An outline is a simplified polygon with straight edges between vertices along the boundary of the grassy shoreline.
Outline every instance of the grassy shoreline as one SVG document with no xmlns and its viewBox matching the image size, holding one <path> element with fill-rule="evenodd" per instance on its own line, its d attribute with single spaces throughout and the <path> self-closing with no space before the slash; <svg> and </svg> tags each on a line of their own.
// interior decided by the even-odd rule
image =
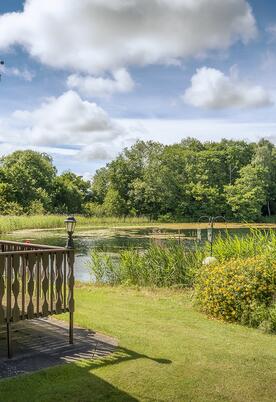
<svg viewBox="0 0 276 402">
<path fill-rule="evenodd" d="M 132 228 L 155 228 L 177 230 L 204 228 L 208 227 L 208 223 L 186 222 L 169 223 L 157 222 L 158 221 L 153 222 L 144 217 L 128 217 L 124 218 L 112 217 L 99 218 L 93 217 L 87 217 L 78 215 L 76 218 L 78 223 L 77 226 L 77 230 L 92 228 L 109 228 L 107 227 L 117 228 L 124 227 L 125 229 Z M 62 215 L 39 215 L 27 216 L 0 216 L 0 233 L 8 233 L 21 230 L 40 230 L 49 229 L 53 230 L 64 229 L 64 220 L 66 216 Z M 261 228 L 263 229 L 276 228 L 276 223 L 242 223 L 234 222 L 222 223 L 224 222 L 214 224 L 214 228 L 230 229 L 249 228 Z"/>
<path fill-rule="evenodd" d="M 32 216 L 0 216 L 0 233 L 7 233 L 19 230 L 32 229 L 64 229 L 64 219 L 68 216 L 60 215 L 34 215 Z M 76 216 L 77 222 L 78 222 L 77 229 L 96 226 L 97 227 L 106 227 L 112 225 L 119 225 L 123 226 L 132 225 L 144 225 L 150 222 L 145 218 L 127 218 L 123 219 L 119 218 L 92 218 L 81 216 Z"/>
</svg>

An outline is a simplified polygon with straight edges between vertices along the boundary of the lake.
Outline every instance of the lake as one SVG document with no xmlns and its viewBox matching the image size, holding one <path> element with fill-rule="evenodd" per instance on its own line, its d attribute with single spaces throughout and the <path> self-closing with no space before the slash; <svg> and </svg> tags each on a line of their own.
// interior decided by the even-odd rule
<svg viewBox="0 0 276 402">
<path fill-rule="evenodd" d="M 197 237 L 197 229 L 182 229 L 163 227 L 129 227 L 127 228 L 122 227 L 118 228 L 102 228 L 87 230 L 89 229 L 78 230 L 74 236 L 74 241 L 76 252 L 75 275 L 77 281 L 88 282 L 92 280 L 88 266 L 89 257 L 92 250 L 99 250 L 104 253 L 108 253 L 111 257 L 116 258 L 121 250 L 131 248 L 143 250 L 147 248 L 151 242 L 160 243 L 167 242 L 173 239 L 190 248 L 194 247 Z M 66 233 L 62 230 L 29 230 L 27 231 L 19 231 L 2 237 L 8 240 L 23 241 L 27 239 L 34 243 L 62 246 L 66 245 Z M 248 233 L 248 228 L 231 228 L 227 231 L 231 234 L 237 233 L 241 235 Z M 202 242 L 207 241 L 207 228 L 201 229 Z M 214 235 L 219 233 L 226 234 L 226 228 L 214 229 Z"/>
</svg>

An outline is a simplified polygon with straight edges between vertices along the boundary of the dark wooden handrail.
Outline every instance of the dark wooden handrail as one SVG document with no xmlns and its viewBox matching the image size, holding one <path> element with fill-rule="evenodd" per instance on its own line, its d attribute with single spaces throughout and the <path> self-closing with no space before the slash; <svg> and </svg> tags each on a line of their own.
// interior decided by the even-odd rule
<svg viewBox="0 0 276 402">
<path fill-rule="evenodd" d="M 26 254 L 46 254 L 50 252 L 52 253 L 67 252 L 69 251 L 65 248 L 53 248 L 51 249 L 41 249 L 21 250 L 0 252 L 0 256 L 4 255 L 9 255 Z"/>
<path fill-rule="evenodd" d="M 22 242 L 8 241 L 0 240 L 0 245 L 7 245 L 19 247 L 23 247 L 27 249 L 35 248 L 36 249 L 65 249 L 62 247 L 56 246 L 44 245 L 32 243 Z"/>
</svg>

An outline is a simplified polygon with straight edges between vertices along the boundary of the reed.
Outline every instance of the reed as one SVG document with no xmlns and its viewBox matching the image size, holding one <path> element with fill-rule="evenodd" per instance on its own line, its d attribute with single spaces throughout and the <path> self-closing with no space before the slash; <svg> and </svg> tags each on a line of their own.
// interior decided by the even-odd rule
<svg viewBox="0 0 276 402">
<path fill-rule="evenodd" d="M 213 244 L 213 254 L 218 260 L 222 262 L 234 258 L 247 258 L 262 255 L 272 255 L 276 253 L 276 233 L 273 229 L 269 230 L 251 229 L 249 234 L 245 235 L 246 236 L 231 235 L 227 232 L 225 237 L 221 235 L 216 238 Z M 205 248 L 205 253 L 208 253 L 209 246 L 206 243 Z"/>
<path fill-rule="evenodd" d="M 92 251 L 89 265 L 91 272 L 97 283 L 124 284 L 143 286 L 168 287 L 174 286 L 191 287 L 193 282 L 194 274 L 201 263 L 202 259 L 202 250 L 191 250 L 187 249 L 175 242 L 172 241 L 167 244 L 159 245 L 152 243 L 148 249 L 142 252 L 134 249 L 123 250 L 120 254 L 118 260 L 115 260 L 109 256 L 98 251 Z"/>
<path fill-rule="evenodd" d="M 202 265 L 204 258 L 210 255 L 210 244 L 206 242 L 203 246 L 197 244 L 191 249 L 173 240 L 159 244 L 151 243 L 149 248 L 143 251 L 132 249 L 123 250 L 116 258 L 99 251 L 92 251 L 89 266 L 93 277 L 97 283 L 124 284 L 143 286 L 170 287 L 173 286 L 193 287 L 196 274 Z M 232 236 L 228 233 L 218 236 L 215 240 L 213 246 L 213 254 L 221 264 L 228 260 L 235 259 L 243 260 L 252 257 L 259 256 L 276 257 L 276 234 L 273 230 L 263 231 L 256 229 L 252 229 L 249 234 L 242 236 L 236 235 Z"/>
</svg>

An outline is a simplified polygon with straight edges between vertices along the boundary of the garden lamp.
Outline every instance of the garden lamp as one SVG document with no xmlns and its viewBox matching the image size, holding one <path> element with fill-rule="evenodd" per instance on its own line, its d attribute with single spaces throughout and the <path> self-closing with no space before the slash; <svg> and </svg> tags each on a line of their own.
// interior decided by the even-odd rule
<svg viewBox="0 0 276 402">
<path fill-rule="evenodd" d="M 210 251 L 211 257 L 213 254 L 213 246 L 214 236 L 213 231 L 214 227 L 214 223 L 219 221 L 220 220 L 224 220 L 222 221 L 226 222 L 226 219 L 222 216 L 202 216 L 198 219 L 198 223 L 199 222 L 203 220 L 207 220 L 209 224 L 209 226 L 207 230 L 207 237 L 208 241 L 210 244 Z M 200 241 L 201 239 L 201 229 L 198 229 L 197 237 Z M 200 230 L 200 234 L 199 232 Z"/>
<path fill-rule="evenodd" d="M 76 223 L 76 219 L 72 216 L 65 219 L 64 223 L 65 223 L 68 236 L 67 241 L 66 248 L 71 249 L 73 249 L 74 248 L 73 235 L 75 229 Z"/>
</svg>

